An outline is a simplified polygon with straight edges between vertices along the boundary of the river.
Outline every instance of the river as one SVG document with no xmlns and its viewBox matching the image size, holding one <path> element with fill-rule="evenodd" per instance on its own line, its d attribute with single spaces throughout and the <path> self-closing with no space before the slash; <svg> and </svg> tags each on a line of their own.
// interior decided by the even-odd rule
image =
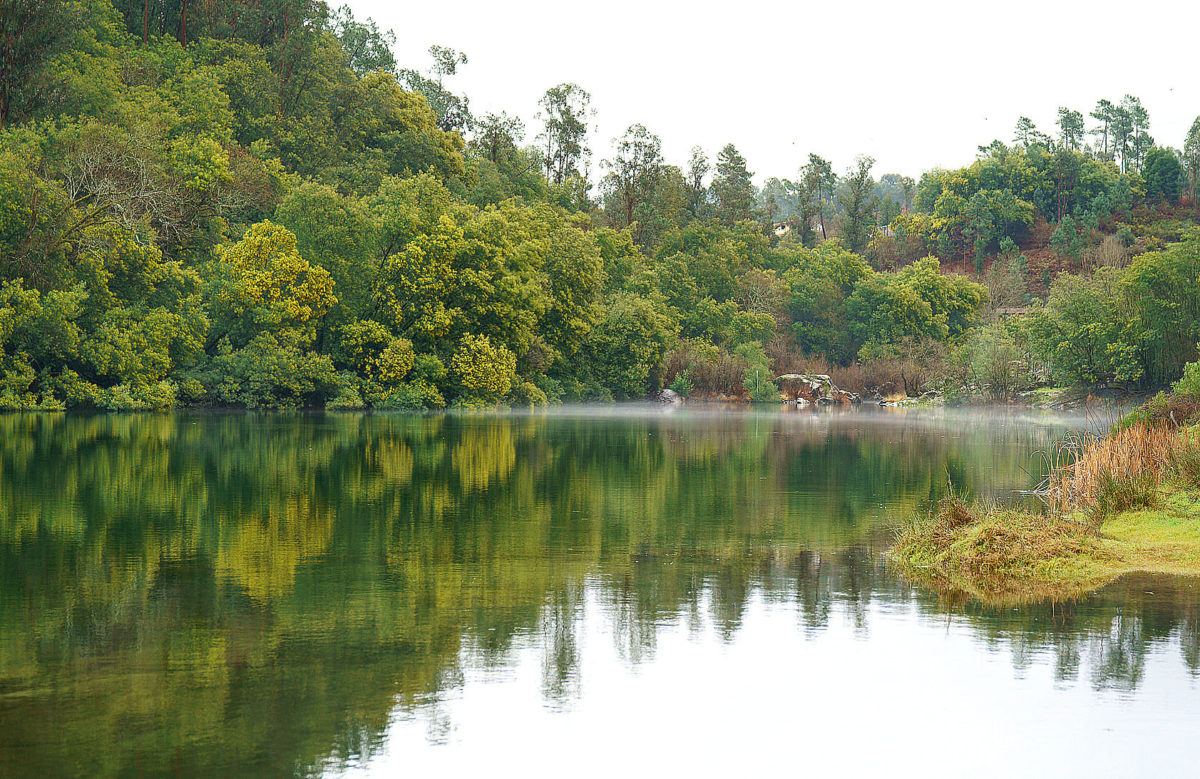
<svg viewBox="0 0 1200 779">
<path fill-rule="evenodd" d="M 7 776 L 247 775 L 458 776 L 498 772 L 514 776 L 715 775 L 752 772 L 911 775 L 1186 775 L 1196 771 L 1192 740 L 1200 728 L 1200 581 L 1131 576 L 1077 602 L 996 607 L 907 583 L 886 564 L 890 519 L 921 509 L 949 488 L 1012 502 L 1037 483 L 1056 439 L 1093 422 L 1083 417 L 998 410 L 698 410 L 632 406 L 537 413 L 405 415 L 332 414 L 0 415 L 0 774 Z"/>
</svg>

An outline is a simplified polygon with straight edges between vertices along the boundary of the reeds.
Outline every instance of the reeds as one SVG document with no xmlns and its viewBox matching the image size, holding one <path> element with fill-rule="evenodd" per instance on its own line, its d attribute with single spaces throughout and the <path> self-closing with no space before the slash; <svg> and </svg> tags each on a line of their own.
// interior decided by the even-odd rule
<svg viewBox="0 0 1200 779">
<path fill-rule="evenodd" d="M 1200 486 L 1200 436 L 1191 431 L 1178 429 L 1168 424 L 1137 423 L 1106 436 L 1083 434 L 1071 437 L 1058 446 L 1051 471 L 1041 491 L 1048 501 L 1051 512 L 1061 515 L 1082 511 L 1089 513 L 1094 520 L 1129 509 L 1157 507 L 1160 501 L 1160 487 L 1165 481 L 1176 480 L 1188 486 Z"/>
</svg>

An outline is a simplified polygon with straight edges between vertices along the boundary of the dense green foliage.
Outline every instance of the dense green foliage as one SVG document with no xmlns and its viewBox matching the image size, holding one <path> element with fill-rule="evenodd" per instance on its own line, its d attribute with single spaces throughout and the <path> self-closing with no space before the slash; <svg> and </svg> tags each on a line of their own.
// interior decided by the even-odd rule
<svg viewBox="0 0 1200 779">
<path fill-rule="evenodd" d="M 1017 347 L 1037 355 L 1040 373 L 1088 383 L 1159 384 L 1172 381 L 1195 351 L 1197 306 L 1185 299 L 1195 242 L 1165 248 L 1186 234 L 1200 165 L 1192 132 L 1182 154 L 1153 144 L 1146 109 L 1133 97 L 1097 107 L 1096 146 L 1086 145 L 1082 114 L 1062 109 L 1057 140 L 1022 119 L 1014 146 L 993 142 L 961 170 L 876 178 L 865 155 L 840 179 L 829 161 L 811 154 L 796 182 L 773 178 L 756 190 L 744 156 L 730 143 L 712 161 L 696 148 L 685 171 L 663 160 L 660 139 L 639 123 L 615 141 L 596 194 L 590 190 L 589 93 L 574 83 L 551 86 L 539 103 L 543 127 L 527 146 L 523 123 L 505 114 L 475 117 L 450 82 L 467 55 L 435 45 L 428 69 L 398 68 L 387 33 L 341 9 L 296 0 L 156 5 L 115 0 L 41 0 L 8 7 L 0 103 L 0 407 L 166 408 L 181 402 L 275 408 L 299 405 L 395 408 L 642 397 L 686 372 L 698 392 L 773 399 L 772 375 L 816 362 L 885 365 L 961 352 L 997 308 L 1038 309 L 1029 322 L 1002 328 Z"/>
</svg>

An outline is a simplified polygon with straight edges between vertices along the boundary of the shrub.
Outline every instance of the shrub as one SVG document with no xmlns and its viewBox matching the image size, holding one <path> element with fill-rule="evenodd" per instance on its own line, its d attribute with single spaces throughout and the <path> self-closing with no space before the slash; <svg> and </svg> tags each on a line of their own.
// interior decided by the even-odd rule
<svg viewBox="0 0 1200 779">
<path fill-rule="evenodd" d="M 278 340 L 273 334 L 262 333 L 244 348 L 219 354 L 203 377 L 212 398 L 218 402 L 250 408 L 284 408 L 322 403 L 335 394 L 341 385 L 329 357 L 309 351 L 303 351 L 296 345 Z"/>
<path fill-rule="evenodd" d="M 681 396 L 686 397 L 690 395 L 695 389 L 695 383 L 692 379 L 690 369 L 685 369 L 676 375 L 669 388 Z"/>
<path fill-rule="evenodd" d="M 374 403 L 373 407 L 382 410 L 420 410 L 445 407 L 445 400 L 433 385 L 421 380 L 415 380 L 400 385 Z"/>
<path fill-rule="evenodd" d="M 1176 394 L 1200 401 L 1200 362 L 1191 362 L 1184 365 L 1182 377 L 1172 385 L 1172 389 Z"/>
<path fill-rule="evenodd" d="M 511 395 L 511 399 L 514 405 L 522 406 L 533 408 L 546 406 L 549 401 L 547 394 L 534 383 L 527 381 L 521 381 L 514 386 Z"/>
</svg>

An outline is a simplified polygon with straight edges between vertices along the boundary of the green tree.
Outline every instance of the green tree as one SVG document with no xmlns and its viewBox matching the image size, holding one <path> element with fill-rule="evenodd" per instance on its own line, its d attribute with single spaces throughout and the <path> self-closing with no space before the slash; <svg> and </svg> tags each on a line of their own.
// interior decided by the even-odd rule
<svg viewBox="0 0 1200 779">
<path fill-rule="evenodd" d="M 1100 123 L 1097 128 L 1093 130 L 1093 135 L 1099 138 L 1101 142 L 1100 150 L 1100 159 L 1111 160 L 1110 140 L 1112 123 L 1116 113 L 1116 107 L 1108 99 L 1100 99 L 1097 103 L 1095 108 L 1089 115 Z"/>
<path fill-rule="evenodd" d="M 310 344 L 320 319 L 337 304 L 333 279 L 325 269 L 313 266 L 299 254 L 295 235 L 281 225 L 264 222 L 252 226 L 238 243 L 219 247 L 209 268 L 210 278 L 206 294 L 213 322 L 209 335 L 210 344 L 223 339 L 237 348 L 246 345 L 260 333 L 278 333 L 287 329 L 293 334 L 287 337 L 299 345 Z"/>
<path fill-rule="evenodd" d="M 754 190 L 751 181 L 752 174 L 747 170 L 746 161 L 732 144 L 726 144 L 718 154 L 715 176 L 710 188 L 714 203 L 716 217 L 724 224 L 731 227 L 738 221 L 754 218 Z"/>
<path fill-rule="evenodd" d="M 349 5 L 341 5 L 331 17 L 328 25 L 340 42 L 351 70 L 360 75 L 376 70 L 395 71 L 396 63 L 392 50 L 396 40 L 394 32 L 390 30 L 381 32 L 373 20 L 369 18 L 361 22 L 355 19 Z"/>
<path fill-rule="evenodd" d="M 876 230 L 875 212 L 878 201 L 875 191 L 875 182 L 870 172 L 875 160 L 868 156 L 860 156 L 856 161 L 856 165 L 847 174 L 843 190 L 838 199 L 840 208 L 839 221 L 839 230 L 847 248 L 852 252 L 861 252 L 873 238 Z"/>
<path fill-rule="evenodd" d="M 1200 115 L 1193 122 L 1186 135 L 1183 153 L 1183 162 L 1187 183 L 1188 196 L 1193 200 L 1197 199 L 1198 183 L 1200 179 Z"/>
<path fill-rule="evenodd" d="M 710 171 L 708 159 L 700 146 L 695 146 L 691 149 L 686 177 L 688 198 L 688 208 L 692 219 L 700 219 L 707 218 L 709 212 L 708 191 L 704 182 Z"/>
<path fill-rule="evenodd" d="M 1083 116 L 1080 112 L 1059 106 L 1057 123 L 1059 130 L 1059 141 L 1062 147 L 1076 151 L 1080 150 L 1085 130 Z"/>
<path fill-rule="evenodd" d="M 1045 309 L 1032 315 L 1030 330 L 1036 348 L 1049 362 L 1060 380 L 1084 384 L 1115 382 L 1127 385 L 1137 383 L 1144 374 L 1139 359 L 1133 320 L 1118 272 L 1111 268 L 1099 268 L 1091 277 L 1061 273 L 1052 283 Z"/>
<path fill-rule="evenodd" d="M 466 334 L 460 340 L 450 363 L 450 374 L 460 390 L 459 402 L 468 405 L 483 404 L 496 402 L 510 391 L 515 376 L 516 356 L 503 345 L 494 345 L 487 336 Z"/>
<path fill-rule="evenodd" d="M 1146 379 L 1153 385 L 1163 385 L 1178 378 L 1184 364 L 1197 358 L 1196 344 L 1200 339 L 1200 285 L 1195 284 L 1200 275 L 1200 237 L 1193 232 L 1185 235 L 1184 240 L 1161 251 L 1144 253 L 1137 256 L 1126 271 L 1129 276 L 1120 280 L 1128 284 L 1128 301 L 1136 316 L 1130 316 L 1125 308 L 1120 313 L 1127 316 L 1130 333 L 1126 340 L 1140 339 Z"/>
<path fill-rule="evenodd" d="M 375 238 L 369 213 L 357 199 L 344 197 L 328 186 L 311 181 L 299 186 L 283 199 L 276 210 L 275 221 L 289 229 L 296 237 L 297 251 L 311 263 L 328 271 L 335 284 L 334 292 L 339 301 L 337 320 L 355 319 L 364 315 L 370 303 L 377 266 L 374 260 Z"/>
<path fill-rule="evenodd" d="M 834 189 L 837 183 L 837 177 L 833 170 L 830 162 L 810 152 L 808 164 L 802 170 L 802 179 L 806 188 L 815 194 L 818 208 L 818 214 L 822 241 L 827 240 L 826 219 L 828 209 L 833 197 Z"/>
<path fill-rule="evenodd" d="M 1123 130 L 1127 129 L 1126 143 L 1123 147 L 1123 169 L 1140 172 L 1145 161 L 1146 154 L 1154 145 L 1154 140 L 1148 133 L 1150 122 L 1148 112 L 1137 97 L 1128 94 L 1123 97 L 1120 106 Z"/>
<path fill-rule="evenodd" d="M 613 160 L 603 160 L 602 166 L 610 170 L 601 183 L 606 197 L 606 217 L 616 229 L 632 227 L 635 242 L 645 247 L 647 235 L 644 225 L 651 216 L 646 209 L 662 180 L 664 171 L 660 140 L 639 123 L 629 127 L 617 144 Z"/>
<path fill-rule="evenodd" d="M 1048 145 L 1049 138 L 1038 130 L 1032 120 L 1024 116 L 1020 116 L 1017 122 L 1014 131 L 1014 143 L 1024 147 L 1028 147 L 1035 144 Z"/>
<path fill-rule="evenodd" d="M 525 132 L 524 123 L 517 117 L 512 117 L 502 111 L 500 114 L 487 113 L 475 123 L 473 136 L 470 144 L 471 148 L 488 160 L 497 165 L 516 154 Z"/>
<path fill-rule="evenodd" d="M 422 95 L 436 116 L 438 128 L 447 132 L 462 133 L 470 127 L 473 121 L 470 111 L 468 98 L 464 95 L 456 95 L 445 88 L 445 78 L 456 74 L 459 66 L 469 62 L 466 55 L 451 48 L 438 45 L 433 45 L 427 50 L 433 62 L 431 69 L 433 77 L 429 78 L 412 69 L 401 69 L 398 74 L 400 82 L 409 89 Z"/>
<path fill-rule="evenodd" d="M 83 19 L 80 4 L 67 0 L 0 0 L 0 130 L 27 117 L 42 104 L 60 76 L 53 67 L 57 55 L 67 49 Z"/>
<path fill-rule="evenodd" d="M 586 179 L 586 165 L 591 150 L 587 147 L 588 123 L 592 115 L 590 107 L 591 94 L 574 83 L 563 83 L 549 88 L 539 101 L 540 111 L 539 116 L 544 124 L 542 133 L 538 136 L 542 145 L 543 161 L 548 179 L 555 184 L 563 184 L 574 174 Z M 581 163 L 585 166 L 585 171 L 578 170 Z"/>
<path fill-rule="evenodd" d="M 617 397 L 634 398 L 643 396 L 659 387 L 661 365 L 666 352 L 675 339 L 677 327 L 660 297 L 644 296 L 623 292 L 609 300 L 599 320 L 585 342 L 588 368 L 599 382 Z"/>
<path fill-rule="evenodd" d="M 1178 201 L 1182 193 L 1184 177 L 1184 169 L 1174 151 L 1155 146 L 1146 152 L 1142 174 L 1145 181 L 1145 195 L 1148 202 L 1172 205 Z"/>
</svg>

